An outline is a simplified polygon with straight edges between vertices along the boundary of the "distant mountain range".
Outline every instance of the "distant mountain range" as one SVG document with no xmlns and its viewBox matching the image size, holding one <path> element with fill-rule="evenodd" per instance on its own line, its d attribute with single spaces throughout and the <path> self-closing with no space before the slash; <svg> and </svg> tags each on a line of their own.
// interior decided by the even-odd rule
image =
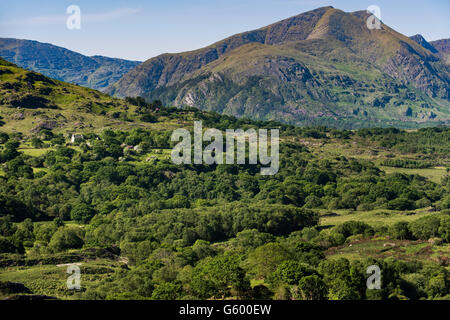
<svg viewBox="0 0 450 320">
<path fill-rule="evenodd" d="M 429 42 L 419 35 L 409 38 L 381 23 L 381 29 L 370 30 L 366 24 L 369 14 L 365 11 L 347 13 L 332 7 L 324 7 L 289 18 L 260 29 L 235 35 L 199 50 L 174 54 L 164 54 L 150 59 L 142 63 L 102 57 L 89 57 L 58 47 L 33 41 L 6 39 L 0 40 L 0 56 L 22 67 L 34 70 L 50 77 L 102 90 L 117 97 L 141 96 L 148 100 L 160 99 L 165 104 L 181 107 L 190 106 L 236 116 L 262 120 L 275 120 L 298 125 L 326 125 L 348 128 L 392 125 L 406 127 L 431 124 L 448 123 L 450 118 L 450 90 L 449 39 Z"/>
<path fill-rule="evenodd" d="M 99 90 L 103 90 L 110 85 L 119 80 L 122 76 L 141 63 L 140 62 L 99 56 L 88 57 L 76 52 L 60 47 L 45 43 L 41 43 L 36 41 L 4 38 L 0 38 L 0 56 L 10 62 L 14 63 L 20 67 L 38 72 L 44 75 L 55 79 L 88 87 Z"/>
</svg>

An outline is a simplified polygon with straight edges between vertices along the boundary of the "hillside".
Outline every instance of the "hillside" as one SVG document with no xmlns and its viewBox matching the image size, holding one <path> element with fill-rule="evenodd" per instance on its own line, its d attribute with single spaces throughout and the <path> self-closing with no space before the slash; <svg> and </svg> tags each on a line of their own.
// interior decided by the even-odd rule
<svg viewBox="0 0 450 320">
<path fill-rule="evenodd" d="M 29 135 L 35 134 L 44 129 L 51 129 L 57 132 L 67 133 L 98 129 L 105 127 L 126 128 L 141 126 L 151 126 L 152 124 L 139 121 L 139 114 L 135 113 L 137 107 L 129 104 L 122 100 L 114 98 L 95 90 L 66 83 L 46 77 L 41 74 L 19 68 L 15 65 L 0 58 L 0 126 L 1 130 Z"/>
<path fill-rule="evenodd" d="M 58 81 L 18 67 L 0 58 L 0 299 L 66 299 L 99 300 L 150 299 L 154 300 L 269 299 L 371 300 L 376 299 L 449 299 L 450 187 L 449 173 L 450 128 L 441 127 L 412 130 L 387 129 L 335 130 L 322 127 L 302 128 L 268 122 L 258 122 L 192 109 L 167 108 L 157 102 L 146 103 L 140 99 L 116 99 L 94 90 Z M 192 128 L 193 120 L 202 120 L 205 128 L 217 128 L 223 131 L 230 128 L 280 128 L 280 171 L 272 177 L 260 175 L 259 165 L 175 165 L 169 158 L 175 143 L 169 139 L 174 128 Z M 383 283 L 382 290 L 366 290 L 367 267 L 375 264 L 381 267 Z M 68 266 L 80 266 L 81 290 L 68 287 Z M 73 142 L 68 133 L 83 133 Z"/>
<path fill-rule="evenodd" d="M 243 119 L 239 121 L 233 118 L 212 113 L 204 112 L 194 109 L 188 111 L 175 108 L 165 108 L 160 102 L 146 103 L 137 99 L 125 99 L 113 98 L 102 92 L 52 79 L 38 73 L 20 68 L 0 57 L 0 131 L 16 134 L 20 137 L 27 138 L 37 135 L 44 129 L 60 134 L 69 135 L 73 133 L 82 133 L 99 132 L 107 128 L 126 131 L 134 129 L 171 130 L 184 125 L 190 126 L 195 114 L 206 123 L 210 123 L 209 118 L 216 119 L 223 119 L 229 123 L 238 123 L 249 124 L 253 121 Z"/>
<path fill-rule="evenodd" d="M 450 128 L 426 128 L 415 131 L 392 129 L 364 129 L 356 131 L 285 127 L 281 129 L 280 170 L 274 177 L 261 176 L 256 165 L 175 165 L 170 161 L 171 143 L 167 122 L 161 122 L 163 129 L 151 130 L 139 128 L 85 131 L 85 136 L 74 143 L 54 130 L 44 130 L 24 139 L 13 132 L 0 132 L 0 299 L 38 299 L 40 295 L 62 299 L 103 300 L 183 300 L 239 299 L 262 300 L 298 300 L 449 299 L 450 219 L 449 174 Z M 383 281 L 381 290 L 367 290 L 367 266 L 380 265 Z M 208 127 L 255 126 L 216 116 L 208 118 Z M 68 266 L 80 266 L 81 290 L 68 287 Z M 206 121 L 204 113 L 197 113 L 198 117 Z M 259 127 L 270 126 L 260 122 Z"/>
<path fill-rule="evenodd" d="M 450 39 L 440 39 L 442 40 L 433 41 L 429 43 L 434 46 L 439 53 L 439 54 L 444 61 L 448 64 L 450 64 Z"/>
<path fill-rule="evenodd" d="M 99 90 L 103 90 L 111 84 L 117 81 L 125 74 L 139 64 L 140 62 L 98 56 L 88 57 L 61 47 L 35 41 L 15 39 L 0 38 L 0 57 L 21 67 L 41 73 L 51 78 Z"/>
<path fill-rule="evenodd" d="M 435 54 L 437 54 L 440 52 L 427 41 L 422 35 L 418 34 L 417 35 L 411 36 L 410 39 L 414 41 L 429 51 Z"/>
<path fill-rule="evenodd" d="M 199 50 L 177 54 L 164 54 L 148 60 L 125 75 L 106 91 L 117 96 L 142 96 L 148 100 L 159 99 L 165 103 L 177 106 L 193 106 L 205 110 L 211 110 L 239 117 L 246 116 L 254 119 L 277 120 L 292 124 L 325 124 L 343 127 L 380 126 L 393 125 L 410 127 L 449 120 L 449 68 L 439 57 L 407 37 L 400 34 L 383 24 L 381 30 L 369 30 L 366 26 L 367 12 L 346 13 L 331 7 L 324 7 L 290 18 L 260 29 L 236 35 Z"/>
</svg>

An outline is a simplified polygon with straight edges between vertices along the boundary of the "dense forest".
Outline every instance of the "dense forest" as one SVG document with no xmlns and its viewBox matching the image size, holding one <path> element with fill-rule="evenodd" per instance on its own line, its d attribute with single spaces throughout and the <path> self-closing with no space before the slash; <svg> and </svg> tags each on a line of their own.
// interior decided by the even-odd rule
<svg viewBox="0 0 450 320">
<path fill-rule="evenodd" d="M 69 136 L 44 128 L 32 136 L 8 132 L 0 133 L 0 295 L 24 292 L 11 289 L 11 280 L 22 282 L 30 292 L 72 299 L 211 299 L 450 299 L 449 249 L 450 237 L 450 180 L 448 174 L 450 147 L 450 128 L 443 127 L 406 131 L 398 129 L 362 129 L 355 131 L 328 129 L 323 127 L 305 128 L 241 119 L 190 109 L 180 110 L 129 98 L 127 102 L 136 105 L 143 121 L 158 122 L 162 116 L 180 120 L 188 113 L 195 119 L 202 120 L 204 127 L 225 128 L 280 128 L 280 171 L 275 176 L 261 176 L 259 165 L 173 165 L 170 158 L 171 131 L 136 128 L 125 131 L 108 129 L 85 133 L 72 142 Z M 46 281 L 32 277 L 36 268 L 81 261 L 82 290 L 66 289 L 64 271 L 47 271 L 47 275 L 60 274 L 58 280 Z M 371 265 L 379 266 L 382 273 L 382 285 L 380 290 L 368 290 L 366 268 Z M 421 170 L 443 167 L 445 172 L 438 180 L 421 175 Z M 327 146 L 336 151 L 351 150 L 353 154 L 321 152 Z M 358 246 L 367 251 L 349 254 L 344 251 Z M 420 171 L 404 173 L 400 169 Z"/>
</svg>

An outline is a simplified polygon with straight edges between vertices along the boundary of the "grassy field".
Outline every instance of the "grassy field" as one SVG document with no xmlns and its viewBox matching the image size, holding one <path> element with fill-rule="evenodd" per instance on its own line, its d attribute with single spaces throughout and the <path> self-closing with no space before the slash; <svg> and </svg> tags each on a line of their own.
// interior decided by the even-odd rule
<svg viewBox="0 0 450 320">
<path fill-rule="evenodd" d="M 359 211 L 337 210 L 332 211 L 337 215 L 329 215 L 328 211 L 323 210 L 321 214 L 320 223 L 321 226 L 334 226 L 349 221 L 354 221 L 356 220 L 364 222 L 374 226 L 381 226 L 383 225 L 388 226 L 400 221 L 410 222 L 426 216 L 429 216 L 435 213 L 430 213 L 429 209 L 420 209 L 412 211 L 396 211 L 381 209 L 370 211 Z"/>
<path fill-rule="evenodd" d="M 45 148 L 39 149 L 28 147 L 24 147 L 19 149 L 19 151 L 20 151 L 27 155 L 31 156 L 36 157 L 46 154 L 48 151 L 53 150 L 55 149 L 53 148 Z"/>
<path fill-rule="evenodd" d="M 326 253 L 327 259 L 332 259 L 345 258 L 351 260 L 357 260 L 364 259 L 369 257 L 379 259 L 393 258 L 397 260 L 410 261 L 419 261 L 425 263 L 438 263 L 444 260 L 448 261 L 450 258 L 450 244 L 442 244 L 438 245 L 423 241 L 391 240 L 393 239 L 363 239 L 361 240 L 356 240 L 338 247 L 329 248 Z"/>
<path fill-rule="evenodd" d="M 11 267 L 0 270 L 0 281 L 21 282 L 35 294 L 45 295 L 65 299 L 79 299 L 83 291 L 105 278 L 109 276 L 121 267 L 122 263 L 104 259 L 98 259 L 90 261 L 83 261 L 80 266 L 81 276 L 81 290 L 69 290 L 67 287 L 67 279 L 71 275 L 67 273 L 67 265 L 38 265 L 30 267 Z M 0 300 L 11 294 L 2 295 L 0 291 Z"/>
<path fill-rule="evenodd" d="M 419 175 L 427 178 L 431 181 L 432 181 L 436 183 L 441 183 L 442 178 L 447 175 L 447 171 L 445 167 L 438 167 L 422 169 L 415 169 L 399 168 L 387 167 L 381 166 L 380 169 L 381 169 L 387 173 L 395 173 L 395 172 L 412 175 Z"/>
</svg>

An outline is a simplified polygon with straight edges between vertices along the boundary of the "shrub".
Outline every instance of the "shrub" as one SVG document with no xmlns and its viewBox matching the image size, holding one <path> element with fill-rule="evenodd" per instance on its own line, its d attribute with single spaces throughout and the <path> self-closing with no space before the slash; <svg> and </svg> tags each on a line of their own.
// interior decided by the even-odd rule
<svg viewBox="0 0 450 320">
<path fill-rule="evenodd" d="M 292 293 L 292 297 L 304 300 L 324 300 L 328 292 L 328 289 L 324 281 L 317 275 L 311 275 L 302 278 L 299 282 L 296 292 L 297 294 Z"/>
<path fill-rule="evenodd" d="M 398 198 L 388 202 L 387 207 L 388 209 L 393 210 L 411 210 L 415 209 L 414 202 L 411 200 L 404 198 Z"/>
<path fill-rule="evenodd" d="M 373 235 L 374 232 L 372 227 L 369 225 L 363 222 L 359 221 L 349 221 L 337 226 L 334 231 L 343 234 L 345 238 L 347 238 L 352 235 L 354 235 L 361 234 L 366 236 Z"/>
<path fill-rule="evenodd" d="M 280 264 L 274 272 L 268 277 L 267 282 L 274 286 L 280 284 L 284 284 L 293 285 L 298 284 L 300 280 L 304 277 L 312 275 L 316 273 L 314 269 L 307 264 L 292 260 L 284 262 Z"/>
<path fill-rule="evenodd" d="M 439 237 L 440 218 L 436 216 L 427 216 L 429 217 L 424 217 L 417 220 L 409 224 L 409 228 L 411 231 L 413 236 L 418 239 L 425 240 L 434 237 Z"/>
<path fill-rule="evenodd" d="M 63 251 L 69 249 L 77 249 L 82 247 L 84 242 L 84 232 L 81 228 L 77 227 L 60 227 L 55 233 L 52 237 L 48 245 L 51 250 L 57 251 Z"/>
<path fill-rule="evenodd" d="M 401 221 L 392 225 L 389 229 L 389 235 L 396 239 L 404 240 L 413 238 L 411 231 L 410 231 L 408 222 Z"/>
<path fill-rule="evenodd" d="M 17 246 L 9 239 L 5 237 L 1 236 L 0 237 L 0 253 L 22 253 L 25 251 L 24 250 L 23 246 Z"/>
</svg>

